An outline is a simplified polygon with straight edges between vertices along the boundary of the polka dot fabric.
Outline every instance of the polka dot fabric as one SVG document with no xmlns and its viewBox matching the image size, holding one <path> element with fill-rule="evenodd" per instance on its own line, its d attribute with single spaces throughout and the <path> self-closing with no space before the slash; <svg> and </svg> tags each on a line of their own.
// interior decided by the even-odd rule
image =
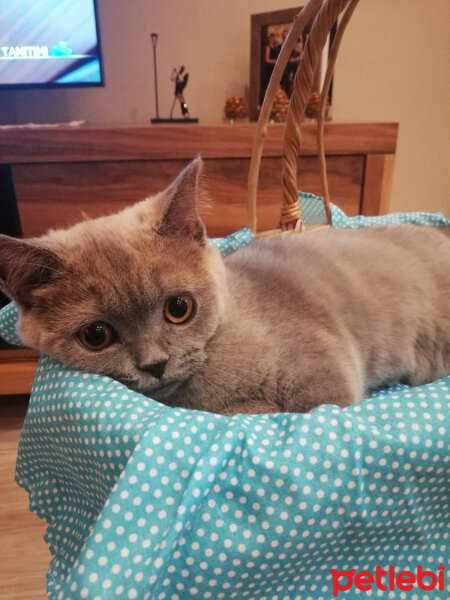
<svg viewBox="0 0 450 600">
<path fill-rule="evenodd" d="M 216 247 L 225 255 L 229 254 L 238 249 L 251 244 L 254 240 L 253 236 L 249 228 L 245 228 L 223 238 L 215 238 L 210 240 L 212 244 Z"/>
<path fill-rule="evenodd" d="M 392 213 L 385 215 L 370 217 L 360 215 L 352 218 L 347 217 L 343 211 L 336 206 L 332 207 L 332 223 L 334 227 L 350 229 L 354 229 L 362 227 L 366 227 L 388 225 L 412 224 L 426 226 L 450 226 L 450 220 L 440 213 L 431 214 L 422 212 L 408 213 Z"/>
<path fill-rule="evenodd" d="M 232 417 L 165 407 L 108 378 L 67 369 L 45 355 L 40 360 L 19 447 L 16 478 L 30 495 L 30 508 L 49 523 L 46 538 L 53 556 L 47 578 L 50 600 L 168 599 L 328 600 L 333 597 L 331 569 L 375 571 L 377 565 L 416 572 L 419 564 L 437 574 L 438 563 L 449 565 L 450 481 L 450 376 L 423 387 L 398 386 L 379 391 L 357 405 L 342 409 L 331 405 L 321 406 L 307 414 L 240 415 Z M 375 588 L 363 593 L 370 597 L 428 600 L 450 597 L 449 572 L 444 590 L 381 591 Z M 8 307 L 0 316 L 0 330 L 10 342 L 14 336 L 14 308 Z M 361 597 L 355 586 L 340 597 Z"/>
<path fill-rule="evenodd" d="M 303 222 L 308 226 L 322 224 L 327 224 L 326 216 L 323 199 L 313 194 L 301 191 L 299 191 L 298 196 L 301 209 Z"/>
<path fill-rule="evenodd" d="M 16 330 L 16 325 L 18 317 L 17 309 L 13 303 L 11 303 L 6 306 L 0 310 L 0 337 L 6 341 L 10 344 L 20 346 L 22 345 L 20 338 Z"/>
</svg>

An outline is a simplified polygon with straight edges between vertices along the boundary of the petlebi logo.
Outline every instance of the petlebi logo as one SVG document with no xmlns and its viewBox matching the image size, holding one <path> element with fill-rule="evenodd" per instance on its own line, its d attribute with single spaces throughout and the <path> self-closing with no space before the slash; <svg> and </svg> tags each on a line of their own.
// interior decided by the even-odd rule
<svg viewBox="0 0 450 600">
<path fill-rule="evenodd" d="M 430 570 L 424 570 L 422 566 L 418 565 L 415 572 L 407 570 L 401 571 L 395 574 L 395 567 L 390 565 L 387 570 L 383 570 L 381 566 L 376 566 L 375 572 L 365 571 L 357 571 L 353 569 L 346 571 L 331 570 L 333 585 L 333 596 L 338 598 L 339 592 L 344 592 L 354 587 L 361 591 L 368 591 L 373 589 L 374 587 L 382 591 L 393 591 L 396 589 L 403 591 L 408 591 L 417 588 L 424 591 L 430 591 L 435 590 L 444 591 L 445 565 L 439 564 L 437 568 L 437 574 Z"/>
</svg>

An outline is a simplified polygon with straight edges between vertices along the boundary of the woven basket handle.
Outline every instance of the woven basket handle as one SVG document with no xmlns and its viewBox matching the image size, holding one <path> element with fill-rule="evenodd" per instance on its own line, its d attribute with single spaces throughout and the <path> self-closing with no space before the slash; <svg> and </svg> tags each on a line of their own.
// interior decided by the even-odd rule
<svg viewBox="0 0 450 600">
<path fill-rule="evenodd" d="M 330 59 L 322 93 L 319 123 L 318 136 L 322 136 L 319 146 L 323 154 L 321 161 L 322 181 L 326 181 L 326 174 L 323 147 L 323 117 L 326 100 L 339 44 L 346 25 L 356 5 L 359 0 L 310 0 L 296 17 L 280 53 L 268 86 L 258 122 L 253 148 L 248 181 L 248 226 L 255 235 L 257 230 L 257 215 L 256 217 L 258 179 L 263 145 L 266 135 L 270 113 L 275 95 L 279 87 L 282 75 L 298 38 L 308 23 L 316 16 L 306 43 L 302 60 L 295 76 L 293 91 L 290 102 L 285 130 L 282 174 L 283 202 L 280 219 L 280 229 L 272 233 L 288 230 L 301 230 L 303 226 L 298 200 L 297 181 L 297 165 L 301 138 L 300 127 L 311 92 L 315 73 L 319 64 L 322 50 L 325 45 L 328 34 L 343 9 L 347 7 L 346 14 L 347 20 L 343 19 L 330 54 Z M 327 186 L 324 190 L 325 206 L 328 222 L 330 213 Z"/>
</svg>

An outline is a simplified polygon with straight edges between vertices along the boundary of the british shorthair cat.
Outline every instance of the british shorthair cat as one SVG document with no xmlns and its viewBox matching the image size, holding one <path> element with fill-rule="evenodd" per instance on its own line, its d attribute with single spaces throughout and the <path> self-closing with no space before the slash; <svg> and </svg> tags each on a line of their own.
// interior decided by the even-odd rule
<svg viewBox="0 0 450 600">
<path fill-rule="evenodd" d="M 209 242 L 196 208 L 203 195 L 200 159 L 194 160 L 164 192 L 110 216 L 84 221 L 68 229 L 52 231 L 38 239 L 20 240 L 0 235 L 0 287 L 18 305 L 20 316 L 18 328 L 23 343 L 75 368 L 111 376 L 131 388 L 167 404 L 226 414 L 294 411 L 303 412 L 326 402 L 343 406 L 360 401 L 369 390 L 396 382 L 422 384 L 450 373 L 450 238 L 436 228 L 405 226 L 378 227 L 359 230 L 331 230 L 280 236 L 258 241 L 224 258 Z"/>
</svg>

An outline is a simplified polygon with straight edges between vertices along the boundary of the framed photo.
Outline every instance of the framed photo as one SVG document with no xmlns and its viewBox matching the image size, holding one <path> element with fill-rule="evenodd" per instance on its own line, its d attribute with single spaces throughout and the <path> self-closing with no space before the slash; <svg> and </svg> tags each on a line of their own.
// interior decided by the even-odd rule
<svg viewBox="0 0 450 600">
<path fill-rule="evenodd" d="M 294 19 L 302 7 L 288 9 L 251 15 L 251 45 L 250 68 L 249 111 L 250 120 L 258 120 L 259 113 L 272 72 L 282 46 Z M 291 94 L 294 77 L 302 58 L 304 48 L 312 22 L 306 26 L 302 36 L 298 39 L 281 80 L 281 87 L 289 98 Z M 321 64 L 317 71 L 312 91 L 320 91 L 321 69 Z M 335 26 L 330 35 L 331 41 L 334 36 Z M 330 89 L 330 103 L 331 101 L 331 87 Z"/>
</svg>

